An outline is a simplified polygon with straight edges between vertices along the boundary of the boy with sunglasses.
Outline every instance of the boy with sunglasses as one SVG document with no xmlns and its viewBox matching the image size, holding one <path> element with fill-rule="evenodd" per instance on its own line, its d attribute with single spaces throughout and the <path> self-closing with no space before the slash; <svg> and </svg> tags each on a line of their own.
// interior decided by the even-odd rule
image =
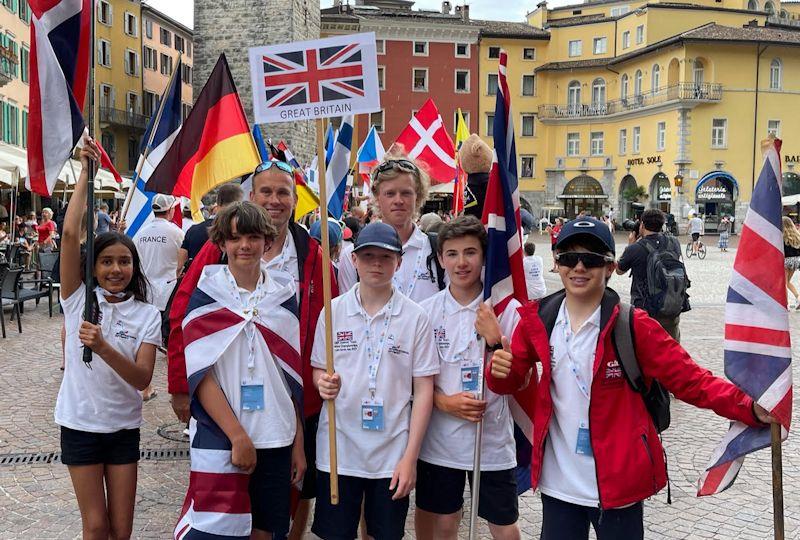
<svg viewBox="0 0 800 540">
<path fill-rule="evenodd" d="M 659 436 L 642 398 L 627 382 L 611 336 L 619 314 L 619 296 L 606 285 L 616 267 L 614 239 L 605 223 L 585 216 L 569 222 L 562 229 L 555 247 L 557 268 L 565 289 L 520 309 L 521 320 L 510 342 L 503 336 L 503 349 L 495 351 L 486 371 L 488 388 L 500 394 L 514 393 L 528 381 L 537 385 L 531 470 L 532 487 L 541 489 L 543 509 L 542 540 L 587 540 L 591 523 L 599 540 L 623 538 L 633 540 L 644 538 L 642 501 L 666 486 L 666 466 Z M 630 320 L 636 357 L 647 386 L 655 378 L 681 401 L 712 410 L 721 416 L 755 426 L 774 421 L 768 413 L 737 387 L 695 364 L 687 352 L 642 310 L 635 309 Z M 541 364 L 539 377 L 530 375 Z"/>
</svg>

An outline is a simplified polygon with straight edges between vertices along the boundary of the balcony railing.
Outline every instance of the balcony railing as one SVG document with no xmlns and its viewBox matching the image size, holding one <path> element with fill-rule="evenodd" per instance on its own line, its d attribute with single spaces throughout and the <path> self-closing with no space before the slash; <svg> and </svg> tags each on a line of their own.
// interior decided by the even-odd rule
<svg viewBox="0 0 800 540">
<path fill-rule="evenodd" d="M 539 107 L 539 119 L 563 119 L 601 117 L 634 111 L 644 108 L 676 101 L 697 102 L 716 102 L 722 99 L 722 85 L 713 83 L 679 83 L 674 85 L 657 89 L 653 91 L 634 95 L 625 98 L 599 103 L 587 104 L 543 105 Z"/>
<path fill-rule="evenodd" d="M 99 109 L 101 123 L 131 128 L 144 131 L 147 124 L 148 118 L 141 114 L 136 113 L 103 106 L 101 105 Z"/>
<path fill-rule="evenodd" d="M 17 76 L 19 59 L 12 49 L 0 45 L 0 86 L 3 86 L 9 83 L 13 78 Z"/>
</svg>

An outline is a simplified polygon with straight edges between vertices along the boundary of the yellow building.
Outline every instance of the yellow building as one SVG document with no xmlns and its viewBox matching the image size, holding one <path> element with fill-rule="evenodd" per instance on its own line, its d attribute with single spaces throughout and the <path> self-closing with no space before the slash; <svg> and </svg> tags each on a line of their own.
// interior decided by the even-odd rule
<svg viewBox="0 0 800 540">
<path fill-rule="evenodd" d="M 165 90 L 180 58 L 182 62 L 180 77 L 182 81 L 182 100 L 185 119 L 192 105 L 193 51 L 193 34 L 192 30 L 148 5 L 144 4 L 142 10 L 143 114 L 148 117 L 156 113 L 160 97 Z"/>
<path fill-rule="evenodd" d="M 639 185 L 647 195 L 638 197 L 638 203 L 672 212 L 680 221 L 693 209 L 707 215 L 712 231 L 721 214 L 731 214 L 741 222 L 761 165 L 760 142 L 772 131 L 785 140 L 783 151 L 787 173 L 800 158 L 800 129 L 791 117 L 800 87 L 800 10 L 795 4 L 758 0 L 695 0 L 691 3 L 662 3 L 601 0 L 549 9 L 544 1 L 528 17 L 529 24 L 546 31 L 549 36 L 527 40 L 481 38 L 481 85 L 487 89 L 498 63 L 488 58 L 493 46 L 509 49 L 509 82 L 515 116 L 522 194 L 534 208 L 557 205 L 570 218 L 583 209 L 597 216 L 613 208 L 621 219 L 631 214 Z M 535 111 L 534 136 L 528 139 L 519 132 L 528 111 Z M 480 96 L 481 117 L 494 113 L 494 99 Z M 534 95 L 523 97 L 525 80 L 519 74 L 533 72 Z M 532 180 L 525 179 L 523 156 L 533 155 Z M 519 53 L 533 47 L 536 54 L 529 67 Z M 480 135 L 488 136 L 486 125 Z"/>
<path fill-rule="evenodd" d="M 141 0 L 97 0 L 96 5 L 95 83 L 96 87 L 95 132 L 121 174 L 131 174 L 138 160 L 140 141 L 146 127 L 147 118 L 143 113 L 142 58 L 142 25 Z"/>
<path fill-rule="evenodd" d="M 30 48 L 30 9 L 26 0 L 0 0 L 0 142 L 23 150 L 27 145 L 27 124 L 29 100 Z"/>
</svg>

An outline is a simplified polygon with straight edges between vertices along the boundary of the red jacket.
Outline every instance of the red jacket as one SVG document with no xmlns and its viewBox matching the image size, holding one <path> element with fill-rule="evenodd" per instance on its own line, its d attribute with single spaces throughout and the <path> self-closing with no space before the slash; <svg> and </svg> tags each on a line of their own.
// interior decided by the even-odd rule
<svg viewBox="0 0 800 540">
<path fill-rule="evenodd" d="M 316 414 L 321 410 L 322 401 L 312 382 L 312 368 L 310 362 L 316 325 L 324 304 L 322 290 L 322 252 L 318 243 L 300 226 L 292 222 L 288 226 L 297 250 L 300 281 L 300 314 L 299 325 L 301 357 L 303 363 L 304 413 L 306 417 Z M 216 245 L 208 241 L 193 260 L 174 296 L 170 313 L 170 332 L 168 346 L 168 390 L 170 394 L 188 393 L 182 329 L 182 323 L 189 300 L 199 280 L 203 268 L 210 264 L 219 264 L 222 259 L 222 253 Z M 332 297 L 338 296 L 338 288 L 332 265 L 329 270 L 331 275 Z"/>
<path fill-rule="evenodd" d="M 616 508 L 640 501 L 656 493 L 666 485 L 666 469 L 663 451 L 657 432 L 641 396 L 632 389 L 624 376 L 619 377 L 619 370 L 607 369 L 618 360 L 612 342 L 613 327 L 619 311 L 619 296 L 608 288 L 601 303 L 601 321 L 591 386 L 589 412 L 590 440 L 595 462 L 600 505 L 604 509 Z M 730 382 L 713 376 L 710 371 L 697 365 L 680 345 L 672 339 L 660 325 L 639 308 L 633 314 L 633 331 L 636 354 L 646 385 L 656 379 L 679 399 L 693 405 L 712 410 L 721 416 L 753 426 L 761 425 L 753 414 L 753 400 Z M 540 478 L 546 440 L 553 407 L 550 392 L 551 370 L 550 335 L 565 293 L 561 291 L 518 309 L 522 318 L 513 335 L 511 345 L 513 358 L 511 372 L 505 380 L 491 376 L 491 363 L 487 364 L 486 374 L 488 387 L 498 394 L 511 394 L 522 386 L 530 369 L 540 363 L 540 377 L 532 376 L 530 384 L 536 385 L 531 476 L 532 489 L 536 489 Z"/>
</svg>

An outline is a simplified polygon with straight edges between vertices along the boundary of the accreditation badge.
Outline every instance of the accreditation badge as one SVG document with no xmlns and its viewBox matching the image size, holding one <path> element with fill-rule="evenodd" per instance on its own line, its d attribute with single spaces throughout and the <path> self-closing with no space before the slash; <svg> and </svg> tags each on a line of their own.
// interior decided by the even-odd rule
<svg viewBox="0 0 800 540">
<path fill-rule="evenodd" d="M 243 379 L 241 385 L 241 409 L 244 411 L 252 411 L 263 410 L 265 406 L 264 395 L 264 389 L 263 378 L 251 378 Z"/>
<path fill-rule="evenodd" d="M 481 367 L 480 364 L 473 360 L 465 360 L 467 359 L 461 361 L 460 369 L 461 377 L 461 392 L 479 392 L 480 371 Z"/>
<path fill-rule="evenodd" d="M 384 431 L 384 406 L 382 398 L 366 398 L 362 399 L 361 410 L 361 419 L 362 429 L 369 431 Z"/>
</svg>

